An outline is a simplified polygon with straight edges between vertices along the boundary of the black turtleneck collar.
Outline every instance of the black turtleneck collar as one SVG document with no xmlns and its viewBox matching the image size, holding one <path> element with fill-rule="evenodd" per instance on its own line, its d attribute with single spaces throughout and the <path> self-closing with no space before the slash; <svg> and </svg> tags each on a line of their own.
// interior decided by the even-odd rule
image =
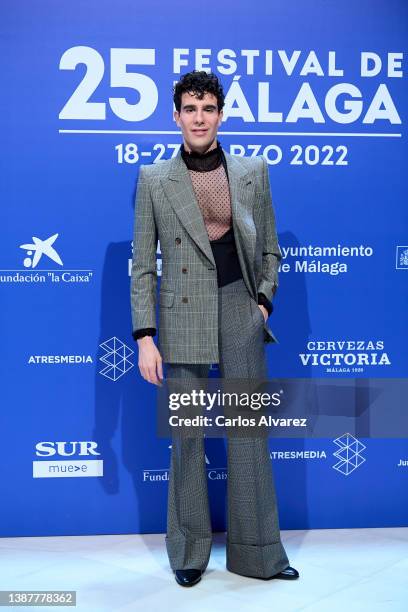
<svg viewBox="0 0 408 612">
<path fill-rule="evenodd" d="M 215 170 L 223 162 L 224 154 L 220 143 L 217 139 L 217 146 L 209 151 L 202 153 L 192 151 L 191 153 L 186 151 L 183 143 L 180 149 L 181 155 L 188 169 L 200 172 L 205 172 Z"/>
</svg>

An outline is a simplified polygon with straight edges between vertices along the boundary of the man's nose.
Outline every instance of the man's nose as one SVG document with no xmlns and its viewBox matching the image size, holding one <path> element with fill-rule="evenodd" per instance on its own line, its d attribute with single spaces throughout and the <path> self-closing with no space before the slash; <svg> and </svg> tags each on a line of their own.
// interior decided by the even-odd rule
<svg viewBox="0 0 408 612">
<path fill-rule="evenodd" d="M 203 111 L 199 110 L 198 110 L 196 114 L 195 121 L 195 122 L 199 124 L 203 123 L 204 119 L 204 116 Z"/>
</svg>

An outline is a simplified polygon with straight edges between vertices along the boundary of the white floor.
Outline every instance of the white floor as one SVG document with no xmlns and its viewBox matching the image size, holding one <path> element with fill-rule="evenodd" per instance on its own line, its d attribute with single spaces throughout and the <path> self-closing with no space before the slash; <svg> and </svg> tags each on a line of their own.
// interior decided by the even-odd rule
<svg viewBox="0 0 408 612">
<path fill-rule="evenodd" d="M 25 606 L 13 610 L 65 610 L 74 609 L 80 612 L 187 611 L 191 612 L 226 611 L 325 612 L 408 612 L 408 528 L 373 529 L 282 531 L 282 539 L 291 564 L 301 573 L 297 581 L 270 580 L 264 581 L 239 576 L 225 570 L 225 534 L 214 534 L 212 553 L 209 565 L 200 583 L 190 589 L 178 586 L 168 565 L 163 534 L 109 536 L 22 538 L 0 538 L 0 590 L 77 590 L 77 608 L 60 607 L 36 608 Z"/>
</svg>

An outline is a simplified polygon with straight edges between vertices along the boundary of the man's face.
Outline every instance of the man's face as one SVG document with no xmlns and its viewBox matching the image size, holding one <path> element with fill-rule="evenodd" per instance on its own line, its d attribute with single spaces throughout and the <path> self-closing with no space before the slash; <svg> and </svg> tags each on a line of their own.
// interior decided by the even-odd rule
<svg viewBox="0 0 408 612">
<path fill-rule="evenodd" d="M 222 121 L 223 111 L 218 112 L 217 99 L 213 94 L 205 93 L 202 99 L 198 99 L 195 95 L 185 92 L 182 95 L 180 112 L 174 111 L 174 118 L 178 126 L 182 130 L 184 145 L 187 151 L 194 151 L 202 153 L 206 152 L 215 140 L 217 135 L 218 128 Z"/>
</svg>

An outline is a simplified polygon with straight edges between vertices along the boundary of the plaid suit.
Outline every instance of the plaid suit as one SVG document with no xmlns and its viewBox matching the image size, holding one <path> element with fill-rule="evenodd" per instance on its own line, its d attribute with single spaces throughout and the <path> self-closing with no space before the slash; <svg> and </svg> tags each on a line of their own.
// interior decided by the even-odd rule
<svg viewBox="0 0 408 612">
<path fill-rule="evenodd" d="M 179 152 L 174 158 L 140 168 L 136 197 L 131 280 L 131 305 L 133 330 L 150 327 L 159 328 L 158 344 L 164 363 L 214 363 L 219 361 L 218 332 L 218 293 L 216 268 L 203 217 L 194 193 L 188 170 Z M 277 239 L 267 164 L 263 157 L 252 158 L 232 156 L 224 151 L 227 162 L 231 199 L 232 218 L 237 251 L 245 284 L 251 296 L 256 300 L 258 292 L 264 294 L 270 301 L 278 284 L 278 267 L 281 255 Z M 159 299 L 159 325 L 156 324 L 156 293 L 157 285 L 156 262 L 157 240 L 160 240 L 163 266 Z M 264 328 L 264 342 L 278 342 L 272 331 L 266 322 Z"/>
<path fill-rule="evenodd" d="M 183 379 L 198 384 L 207 377 L 209 364 L 219 362 L 221 376 L 225 378 L 266 378 L 267 370 L 264 342 L 277 342 L 257 305 L 258 293 L 262 293 L 271 301 L 278 282 L 278 266 L 281 254 L 277 240 L 267 164 L 264 158 L 233 157 L 224 151 L 228 172 L 234 235 L 243 278 L 221 287 L 217 287 L 217 271 L 203 217 L 195 196 L 188 170 L 179 152 L 175 158 L 154 165 L 141 167 L 137 186 L 131 288 L 133 330 L 156 327 L 156 251 L 159 238 L 162 256 L 162 275 L 159 299 L 159 348 L 166 367 L 166 380 Z M 270 577 L 288 566 L 289 561 L 280 538 L 277 503 L 267 439 L 236 439 L 228 440 L 228 504 L 227 567 L 230 571 L 247 576 Z M 209 560 L 212 538 L 204 454 L 204 439 L 200 437 L 183 439 L 173 435 L 168 497 L 166 546 L 171 567 L 175 569 L 206 569 Z"/>
</svg>

